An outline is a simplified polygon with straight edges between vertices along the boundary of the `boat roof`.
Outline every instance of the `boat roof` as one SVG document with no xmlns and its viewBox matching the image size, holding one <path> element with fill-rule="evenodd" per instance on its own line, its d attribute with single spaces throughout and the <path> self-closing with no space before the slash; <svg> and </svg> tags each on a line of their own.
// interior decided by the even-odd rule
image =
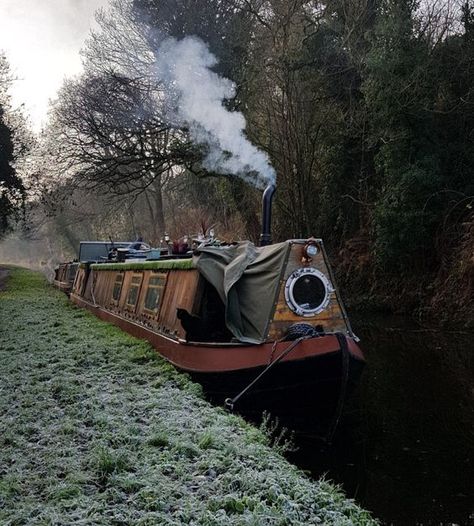
<svg viewBox="0 0 474 526">
<path fill-rule="evenodd" d="M 185 259 L 155 260 L 151 261 L 144 260 L 128 261 L 121 263 L 97 263 L 90 265 L 90 268 L 94 270 L 113 270 L 117 271 L 134 270 L 168 270 L 172 269 L 181 270 L 190 270 L 196 268 L 192 258 L 187 258 Z"/>
</svg>

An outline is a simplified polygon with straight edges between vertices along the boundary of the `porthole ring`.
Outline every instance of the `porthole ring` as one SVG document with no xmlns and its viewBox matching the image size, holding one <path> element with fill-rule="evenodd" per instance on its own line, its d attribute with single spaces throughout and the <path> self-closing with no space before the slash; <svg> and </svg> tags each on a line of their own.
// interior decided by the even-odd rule
<svg viewBox="0 0 474 526">
<path fill-rule="evenodd" d="M 312 267 L 301 267 L 293 272 L 288 278 L 285 285 L 285 299 L 288 306 L 295 314 L 305 317 L 310 317 L 318 314 L 326 308 L 330 300 L 330 295 L 334 290 L 328 278 L 320 271 Z"/>
</svg>

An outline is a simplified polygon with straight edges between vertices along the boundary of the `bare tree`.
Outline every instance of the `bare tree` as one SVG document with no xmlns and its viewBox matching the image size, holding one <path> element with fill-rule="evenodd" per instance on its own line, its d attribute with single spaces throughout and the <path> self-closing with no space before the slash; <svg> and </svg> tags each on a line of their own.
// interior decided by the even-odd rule
<svg viewBox="0 0 474 526">
<path fill-rule="evenodd" d="M 165 221 L 163 209 L 163 189 L 174 167 L 192 160 L 194 155 L 188 144 L 185 132 L 170 125 L 163 115 L 163 99 L 160 85 L 153 73 L 153 53 L 144 37 L 145 29 L 136 22 L 131 12 L 131 3 L 125 0 L 115 0 L 109 12 L 100 12 L 98 19 L 100 30 L 92 34 L 83 53 L 85 72 L 80 78 L 66 81 L 52 109 L 50 124 L 47 131 L 48 153 L 57 159 L 55 169 L 59 177 L 70 176 L 79 185 L 93 191 L 102 191 L 128 197 L 146 193 L 147 210 L 154 227 L 154 237 L 165 231 Z"/>
<path fill-rule="evenodd" d="M 12 226 L 13 220 L 17 218 L 24 205 L 26 194 L 25 187 L 19 173 L 19 167 L 28 151 L 31 145 L 31 133 L 28 128 L 26 119 L 20 109 L 13 109 L 10 100 L 9 90 L 11 86 L 12 78 L 9 65 L 5 55 L 0 52 L 0 236 L 6 233 Z"/>
</svg>

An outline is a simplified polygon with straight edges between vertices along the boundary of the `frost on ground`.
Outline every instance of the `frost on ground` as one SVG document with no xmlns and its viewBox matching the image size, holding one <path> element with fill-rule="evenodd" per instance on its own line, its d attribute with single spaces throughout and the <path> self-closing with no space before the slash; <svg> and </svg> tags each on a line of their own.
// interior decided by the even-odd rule
<svg viewBox="0 0 474 526">
<path fill-rule="evenodd" d="M 127 335 L 69 304 L 65 296 L 49 287 L 40 275 L 14 268 L 6 289 L 0 295 L 0 525 L 13 525 L 251 525 L 376 524 L 369 515 L 328 483 L 311 481 L 268 446 L 268 438 L 238 417 L 210 405 L 202 397 L 200 388 L 159 358 L 149 345 Z"/>
</svg>

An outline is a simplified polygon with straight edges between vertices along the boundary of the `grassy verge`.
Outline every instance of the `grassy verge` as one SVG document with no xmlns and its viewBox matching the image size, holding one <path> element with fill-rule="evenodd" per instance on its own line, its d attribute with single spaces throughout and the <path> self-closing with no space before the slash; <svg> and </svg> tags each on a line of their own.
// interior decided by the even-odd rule
<svg viewBox="0 0 474 526">
<path fill-rule="evenodd" d="M 64 295 L 52 289 L 39 274 L 13 268 L 5 290 L 0 296 L 0 525 L 36 524 L 41 525 L 251 525 L 376 524 L 369 515 L 326 481 L 312 482 L 271 448 L 265 435 L 239 418 L 209 404 L 204 400 L 199 387 L 166 363 L 146 344 L 72 306 Z"/>
</svg>

